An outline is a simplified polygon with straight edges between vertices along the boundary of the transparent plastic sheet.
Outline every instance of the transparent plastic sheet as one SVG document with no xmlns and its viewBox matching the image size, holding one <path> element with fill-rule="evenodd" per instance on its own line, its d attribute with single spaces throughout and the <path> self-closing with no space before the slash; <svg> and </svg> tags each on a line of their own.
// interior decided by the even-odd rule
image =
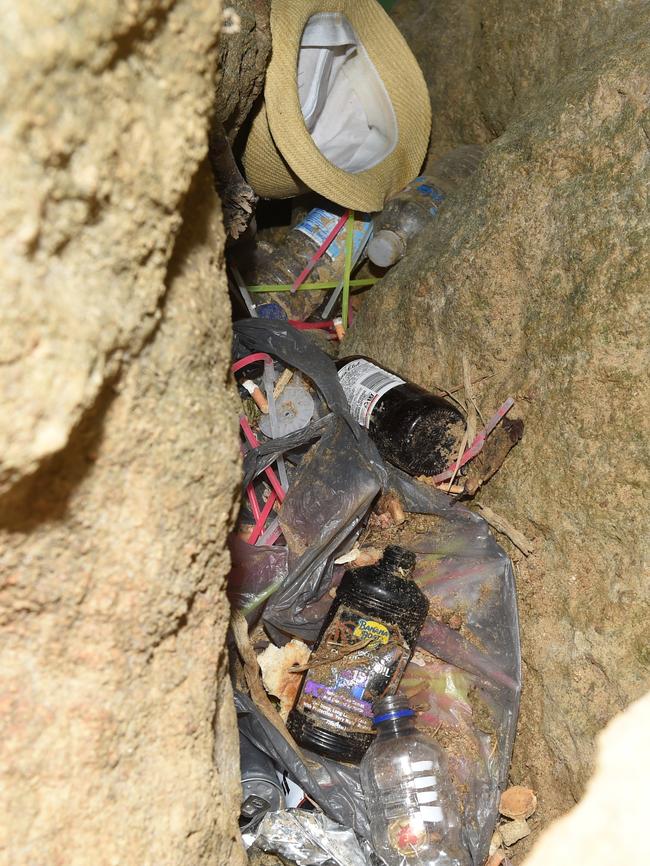
<svg viewBox="0 0 650 866">
<path fill-rule="evenodd" d="M 436 730 L 438 740 L 448 753 L 452 778 L 464 807 L 463 835 L 474 864 L 481 866 L 488 855 L 489 845 L 498 815 L 499 794 L 506 784 L 514 740 L 521 687 L 521 665 L 515 581 L 511 561 L 496 542 L 483 519 L 428 486 L 415 482 L 397 470 L 389 469 L 390 487 L 401 495 L 406 510 L 437 515 L 442 518 L 437 528 L 409 546 L 418 555 L 414 579 L 430 600 L 431 610 L 417 644 L 434 658 L 414 655 L 400 686 L 420 712 L 419 723 L 432 734 Z"/>
<path fill-rule="evenodd" d="M 324 814 L 295 809 L 269 813 L 264 818 L 259 828 L 253 847 L 268 853 L 278 854 L 288 859 L 297 866 L 373 866 L 370 854 L 364 851 L 353 831 L 342 827 Z"/>
<path fill-rule="evenodd" d="M 423 725 L 433 732 L 449 754 L 453 779 L 464 806 L 464 838 L 475 866 L 483 865 L 496 821 L 499 792 L 506 784 L 515 732 L 521 684 L 519 637 L 514 576 L 510 560 L 492 537 L 485 521 L 441 492 L 384 464 L 362 427 L 350 428 L 348 411 L 339 412 L 342 395 L 333 362 L 302 334 L 278 334 L 278 323 L 244 322 L 234 326 L 265 325 L 245 328 L 245 351 L 267 351 L 309 375 L 325 396 L 335 418 L 304 435 L 320 434 L 321 438 L 298 467 L 282 511 L 282 522 L 289 539 L 289 573 L 265 607 L 264 619 L 271 636 L 281 643 L 287 633 L 310 641 L 316 637 L 329 604 L 325 594 L 331 586 L 334 556 L 349 548 L 379 489 L 396 491 L 408 512 L 435 515 L 441 519 L 435 529 L 410 546 L 418 555 L 415 578 L 430 600 L 433 614 L 458 614 L 461 622 L 446 622 L 443 615 L 428 617 L 417 646 L 432 656 L 422 668 L 417 652 L 401 683 L 420 711 Z M 269 747 L 285 755 L 277 763 L 290 769 L 284 761 L 293 761 L 293 778 L 330 817 L 366 836 L 367 820 L 354 769 L 311 755 L 319 772 L 309 771 L 308 784 L 317 784 L 318 773 L 325 773 L 325 789 L 317 795 L 303 785 L 295 772 L 297 758 L 274 728 L 267 734 Z M 267 443 L 266 453 L 249 461 L 264 460 L 285 442 Z M 255 474 L 264 468 L 255 461 Z M 308 769 L 298 756 L 303 774 Z"/>
<path fill-rule="evenodd" d="M 266 600 L 281 584 L 286 579 L 288 572 L 288 549 L 284 546 L 251 545 L 232 534 L 227 541 L 231 557 L 231 568 L 228 578 L 227 595 L 233 608 L 239 610 L 250 619 Z"/>
</svg>

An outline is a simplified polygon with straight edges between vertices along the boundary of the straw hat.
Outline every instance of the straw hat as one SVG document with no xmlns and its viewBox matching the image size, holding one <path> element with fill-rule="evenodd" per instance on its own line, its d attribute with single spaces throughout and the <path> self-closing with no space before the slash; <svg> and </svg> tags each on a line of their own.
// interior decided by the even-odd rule
<svg viewBox="0 0 650 866">
<path fill-rule="evenodd" d="M 253 120 L 242 158 L 247 179 L 257 194 L 266 198 L 287 198 L 311 189 L 343 207 L 364 211 L 381 210 L 387 197 L 403 188 L 419 172 L 427 150 L 432 119 L 427 88 L 417 62 L 401 34 L 376 0 L 271 0 L 272 57 L 267 72 L 263 99 Z"/>
</svg>

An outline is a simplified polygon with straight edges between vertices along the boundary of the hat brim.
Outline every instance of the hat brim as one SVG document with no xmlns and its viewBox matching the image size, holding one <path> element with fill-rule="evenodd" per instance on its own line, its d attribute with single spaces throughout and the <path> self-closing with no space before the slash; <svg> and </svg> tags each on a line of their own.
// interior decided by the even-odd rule
<svg viewBox="0 0 650 866">
<path fill-rule="evenodd" d="M 282 198 L 300 194 L 306 186 L 341 206 L 363 211 L 376 211 L 382 208 L 387 197 L 404 187 L 419 171 L 426 155 L 431 125 L 431 112 L 428 91 L 418 64 L 404 39 L 388 15 L 375 0 L 271 0 L 272 55 L 266 77 L 264 101 L 253 121 L 243 155 L 243 161 L 248 181 L 260 196 L 270 198 Z M 314 142 L 305 124 L 299 99 L 297 83 L 298 54 L 303 30 L 310 17 L 323 12 L 340 12 L 347 17 L 380 77 L 393 107 L 398 129 L 398 140 L 390 153 L 373 167 L 355 174 L 337 167 L 324 156 Z"/>
</svg>

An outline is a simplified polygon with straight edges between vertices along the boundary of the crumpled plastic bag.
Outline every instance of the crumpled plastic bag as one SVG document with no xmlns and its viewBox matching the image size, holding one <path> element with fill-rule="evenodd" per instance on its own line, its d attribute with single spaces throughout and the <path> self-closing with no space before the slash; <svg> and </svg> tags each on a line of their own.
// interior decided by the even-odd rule
<svg viewBox="0 0 650 866">
<path fill-rule="evenodd" d="M 234 696 L 239 728 L 251 742 L 270 757 L 278 767 L 283 768 L 294 782 L 331 818 L 345 827 L 352 827 L 361 837 L 369 837 L 369 825 L 357 766 L 339 763 L 303 749 L 300 753 L 293 748 L 277 729 L 260 711 L 250 698 L 236 690 Z"/>
<path fill-rule="evenodd" d="M 231 558 L 231 568 L 228 578 L 227 595 L 232 607 L 250 618 L 274 591 L 282 585 L 288 574 L 288 549 L 283 545 L 267 546 L 258 546 L 249 544 L 237 536 L 233 534 L 227 539 Z"/>
<path fill-rule="evenodd" d="M 434 529 L 409 546 L 417 555 L 414 579 L 430 601 L 430 611 L 416 646 L 430 654 L 423 666 L 417 652 L 406 670 L 400 688 L 419 712 L 418 725 L 435 736 L 447 753 L 452 780 L 463 803 L 463 836 L 474 863 L 483 865 L 497 818 L 500 791 L 506 786 L 516 728 L 521 687 L 521 666 L 516 589 L 511 561 L 493 537 L 483 519 L 460 505 L 439 504 L 438 492 L 416 482 L 396 470 L 390 470 L 391 488 L 400 494 L 407 510 L 435 514 L 445 518 Z"/>
<path fill-rule="evenodd" d="M 234 325 L 240 351 L 267 351 L 310 376 L 327 401 L 333 417 L 317 431 L 321 437 L 294 475 L 295 492 L 289 494 L 281 515 L 290 537 L 288 575 L 266 604 L 263 618 L 272 637 L 280 642 L 289 635 L 311 640 L 317 636 L 328 605 L 321 602 L 331 585 L 334 560 L 341 550 L 349 548 L 378 490 L 397 492 L 407 512 L 439 516 L 439 523 L 410 546 L 417 554 L 415 578 L 431 602 L 431 611 L 418 642 L 418 648 L 430 654 L 423 666 L 417 652 L 401 683 L 420 714 L 420 723 L 437 737 L 449 756 L 452 779 L 464 805 L 463 835 L 475 866 L 483 866 L 498 813 L 499 793 L 506 786 L 518 713 L 521 679 L 519 629 L 513 568 L 510 560 L 492 536 L 484 520 L 439 491 L 383 463 L 367 433 L 351 419 L 332 361 L 302 334 L 286 324 L 256 320 Z M 308 765 L 252 706 L 248 706 L 249 722 L 256 729 L 249 737 L 275 759 L 330 817 L 367 838 L 368 823 L 356 768 L 309 754 Z M 332 505 L 341 499 L 339 514 Z M 238 696 L 238 710 L 245 696 Z"/>
<path fill-rule="evenodd" d="M 386 482 L 386 469 L 374 443 L 352 417 L 333 362 L 307 335 L 293 328 L 285 322 L 251 319 L 234 323 L 234 356 L 238 359 L 254 352 L 266 352 L 306 375 L 318 389 L 332 413 L 289 436 L 262 444 L 247 455 L 245 462 L 245 482 L 251 481 L 279 456 L 317 440 L 292 476 L 292 482 L 280 513 L 280 520 L 287 537 L 289 547 L 288 574 L 278 589 L 274 586 L 263 613 L 263 620 L 271 636 L 280 643 L 288 633 L 309 641 L 316 638 L 320 626 L 309 614 L 308 608 L 326 593 L 332 584 L 333 562 L 342 546 L 353 536 L 375 497 Z"/>
<path fill-rule="evenodd" d="M 353 831 L 343 827 L 323 814 L 296 809 L 269 813 L 264 818 L 260 825 L 252 848 L 256 847 L 265 852 L 277 854 L 287 858 L 299 866 L 373 866 L 369 854 L 364 852 Z"/>
<path fill-rule="evenodd" d="M 355 445 L 355 441 L 343 420 L 337 419 L 308 454 L 297 471 L 281 510 L 280 520 L 289 548 L 289 574 L 279 590 L 270 598 L 263 615 L 265 624 L 308 640 L 314 640 L 320 627 L 303 616 L 304 609 L 321 597 L 331 586 L 332 564 L 342 546 L 353 536 L 381 488 L 381 481 L 365 454 Z"/>
</svg>

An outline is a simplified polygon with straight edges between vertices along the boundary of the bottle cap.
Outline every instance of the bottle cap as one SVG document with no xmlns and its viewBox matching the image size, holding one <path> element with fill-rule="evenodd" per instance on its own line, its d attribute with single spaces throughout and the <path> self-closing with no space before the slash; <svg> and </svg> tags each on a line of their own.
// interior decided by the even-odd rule
<svg viewBox="0 0 650 866">
<path fill-rule="evenodd" d="M 373 709 L 374 716 L 373 721 L 375 725 L 385 721 L 414 716 L 415 712 L 411 706 L 407 697 L 403 693 L 384 697 L 375 702 Z"/>
<path fill-rule="evenodd" d="M 256 305 L 256 311 L 259 318 L 278 320 L 287 320 L 287 314 L 277 302 L 270 302 L 268 303 Z"/>
<path fill-rule="evenodd" d="M 385 566 L 394 571 L 400 570 L 408 573 L 412 571 L 416 562 L 416 555 L 411 551 L 396 545 L 390 545 L 385 548 L 384 554 L 381 562 Z"/>
<path fill-rule="evenodd" d="M 401 238 L 394 232 L 387 229 L 382 229 L 373 238 L 369 244 L 367 254 L 369 259 L 376 265 L 380 267 L 388 267 L 396 263 L 405 253 L 405 245 Z"/>
</svg>

